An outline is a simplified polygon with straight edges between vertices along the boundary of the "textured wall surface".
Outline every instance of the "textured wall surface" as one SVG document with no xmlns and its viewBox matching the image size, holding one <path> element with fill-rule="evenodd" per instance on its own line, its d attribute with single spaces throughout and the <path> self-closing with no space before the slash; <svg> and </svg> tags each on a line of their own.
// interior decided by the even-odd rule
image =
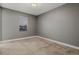
<svg viewBox="0 0 79 59">
<path fill-rule="evenodd" d="M 2 39 L 2 8 L 0 8 L 0 42 Z"/>
<path fill-rule="evenodd" d="M 38 35 L 45 37 L 50 38 L 54 40 L 61 41 L 59 42 L 64 42 L 69 44 L 79 46 L 79 4 L 66 4 L 62 6 L 48 12 L 39 16 L 38 19 Z"/>
<path fill-rule="evenodd" d="M 12 39 L 25 37 L 34 35 L 36 30 L 35 31 L 36 27 L 35 29 L 36 25 L 36 18 L 34 16 L 23 13 L 11 10 L 7 9 L 4 9 L 3 7 L 2 14 L 2 30 L 3 28 L 2 33 L 3 33 L 2 38 L 3 40 Z M 19 30 L 19 16 L 29 17 L 28 18 L 28 24 L 27 31 L 21 32 Z"/>
</svg>

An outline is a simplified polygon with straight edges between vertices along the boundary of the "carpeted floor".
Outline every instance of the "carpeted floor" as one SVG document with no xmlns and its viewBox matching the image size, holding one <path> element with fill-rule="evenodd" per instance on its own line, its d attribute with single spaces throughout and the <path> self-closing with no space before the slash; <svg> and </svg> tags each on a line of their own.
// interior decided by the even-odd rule
<svg viewBox="0 0 79 59">
<path fill-rule="evenodd" d="M 27 39 L 12 41 L 0 43 L 0 55 L 78 55 L 79 54 L 79 50 L 71 48 L 66 46 L 60 45 L 56 43 L 47 41 L 47 40 L 36 37 L 34 38 Z"/>
</svg>

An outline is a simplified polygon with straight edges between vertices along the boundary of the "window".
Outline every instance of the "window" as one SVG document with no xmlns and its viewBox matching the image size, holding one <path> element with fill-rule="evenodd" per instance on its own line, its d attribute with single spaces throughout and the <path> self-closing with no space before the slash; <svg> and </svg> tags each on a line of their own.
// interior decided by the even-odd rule
<svg viewBox="0 0 79 59">
<path fill-rule="evenodd" d="M 20 16 L 19 19 L 19 31 L 27 31 L 28 22 L 28 18 L 25 16 Z"/>
</svg>

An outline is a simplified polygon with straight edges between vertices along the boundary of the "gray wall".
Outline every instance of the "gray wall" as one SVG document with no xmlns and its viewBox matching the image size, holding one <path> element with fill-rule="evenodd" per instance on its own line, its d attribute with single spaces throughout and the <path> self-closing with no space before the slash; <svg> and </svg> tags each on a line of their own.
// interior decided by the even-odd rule
<svg viewBox="0 0 79 59">
<path fill-rule="evenodd" d="M 2 8 L 0 8 L 0 42 L 2 39 Z"/>
<path fill-rule="evenodd" d="M 68 4 L 64 5 L 48 12 L 41 15 L 37 17 L 23 13 L 11 10 L 5 9 L 3 7 L 2 11 L 0 7 L 0 41 L 2 37 L 2 40 L 6 40 L 11 39 L 20 38 L 30 36 L 36 35 L 34 34 L 49 38 L 55 40 L 62 42 L 63 42 L 73 45 L 79 46 L 79 4 Z M 19 16 L 22 15 L 28 17 L 29 22 L 28 25 L 28 31 L 24 32 L 21 32 L 18 30 L 19 26 L 18 28 L 19 24 Z"/>
<path fill-rule="evenodd" d="M 36 25 L 36 18 L 34 16 L 23 13 L 11 10 L 5 9 L 3 7 L 2 12 L 2 27 L 3 31 L 2 29 L 3 36 L 2 34 L 2 40 L 12 39 L 25 37 L 29 36 L 33 36 L 35 33 L 35 31 L 36 27 L 35 29 Z M 28 17 L 28 30 L 23 32 L 20 32 L 19 29 L 19 16 L 23 16 Z"/>
<path fill-rule="evenodd" d="M 68 4 L 64 5 L 55 9 L 48 12 L 39 16 L 38 19 L 38 35 L 49 38 L 55 40 L 62 42 L 64 42 L 72 45 L 79 46 L 79 4 Z"/>
</svg>

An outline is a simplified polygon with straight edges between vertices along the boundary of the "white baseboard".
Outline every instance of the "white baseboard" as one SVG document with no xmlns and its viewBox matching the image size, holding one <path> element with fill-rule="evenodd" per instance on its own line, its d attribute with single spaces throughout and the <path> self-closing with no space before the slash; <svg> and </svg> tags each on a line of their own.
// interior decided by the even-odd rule
<svg viewBox="0 0 79 59">
<path fill-rule="evenodd" d="M 20 38 L 12 39 L 0 41 L 0 43 L 7 42 L 19 40 L 26 39 L 28 39 L 33 38 L 38 36 L 30 36 L 28 37 Z"/>
<path fill-rule="evenodd" d="M 54 42 L 58 44 L 66 46 L 77 49 L 79 50 L 79 47 L 72 45 L 65 43 L 54 40 L 47 38 L 39 36 L 36 37 L 38 37 L 49 41 Z"/>
<path fill-rule="evenodd" d="M 47 38 L 39 36 L 30 36 L 28 37 L 20 38 L 7 40 L 1 41 L 0 42 L 1 43 L 6 42 L 19 40 L 26 39 L 35 38 L 36 37 L 44 39 L 49 41 L 54 42 L 58 44 L 67 46 L 72 48 L 79 49 L 79 47 L 72 45 L 65 43 L 54 40 Z"/>
</svg>

